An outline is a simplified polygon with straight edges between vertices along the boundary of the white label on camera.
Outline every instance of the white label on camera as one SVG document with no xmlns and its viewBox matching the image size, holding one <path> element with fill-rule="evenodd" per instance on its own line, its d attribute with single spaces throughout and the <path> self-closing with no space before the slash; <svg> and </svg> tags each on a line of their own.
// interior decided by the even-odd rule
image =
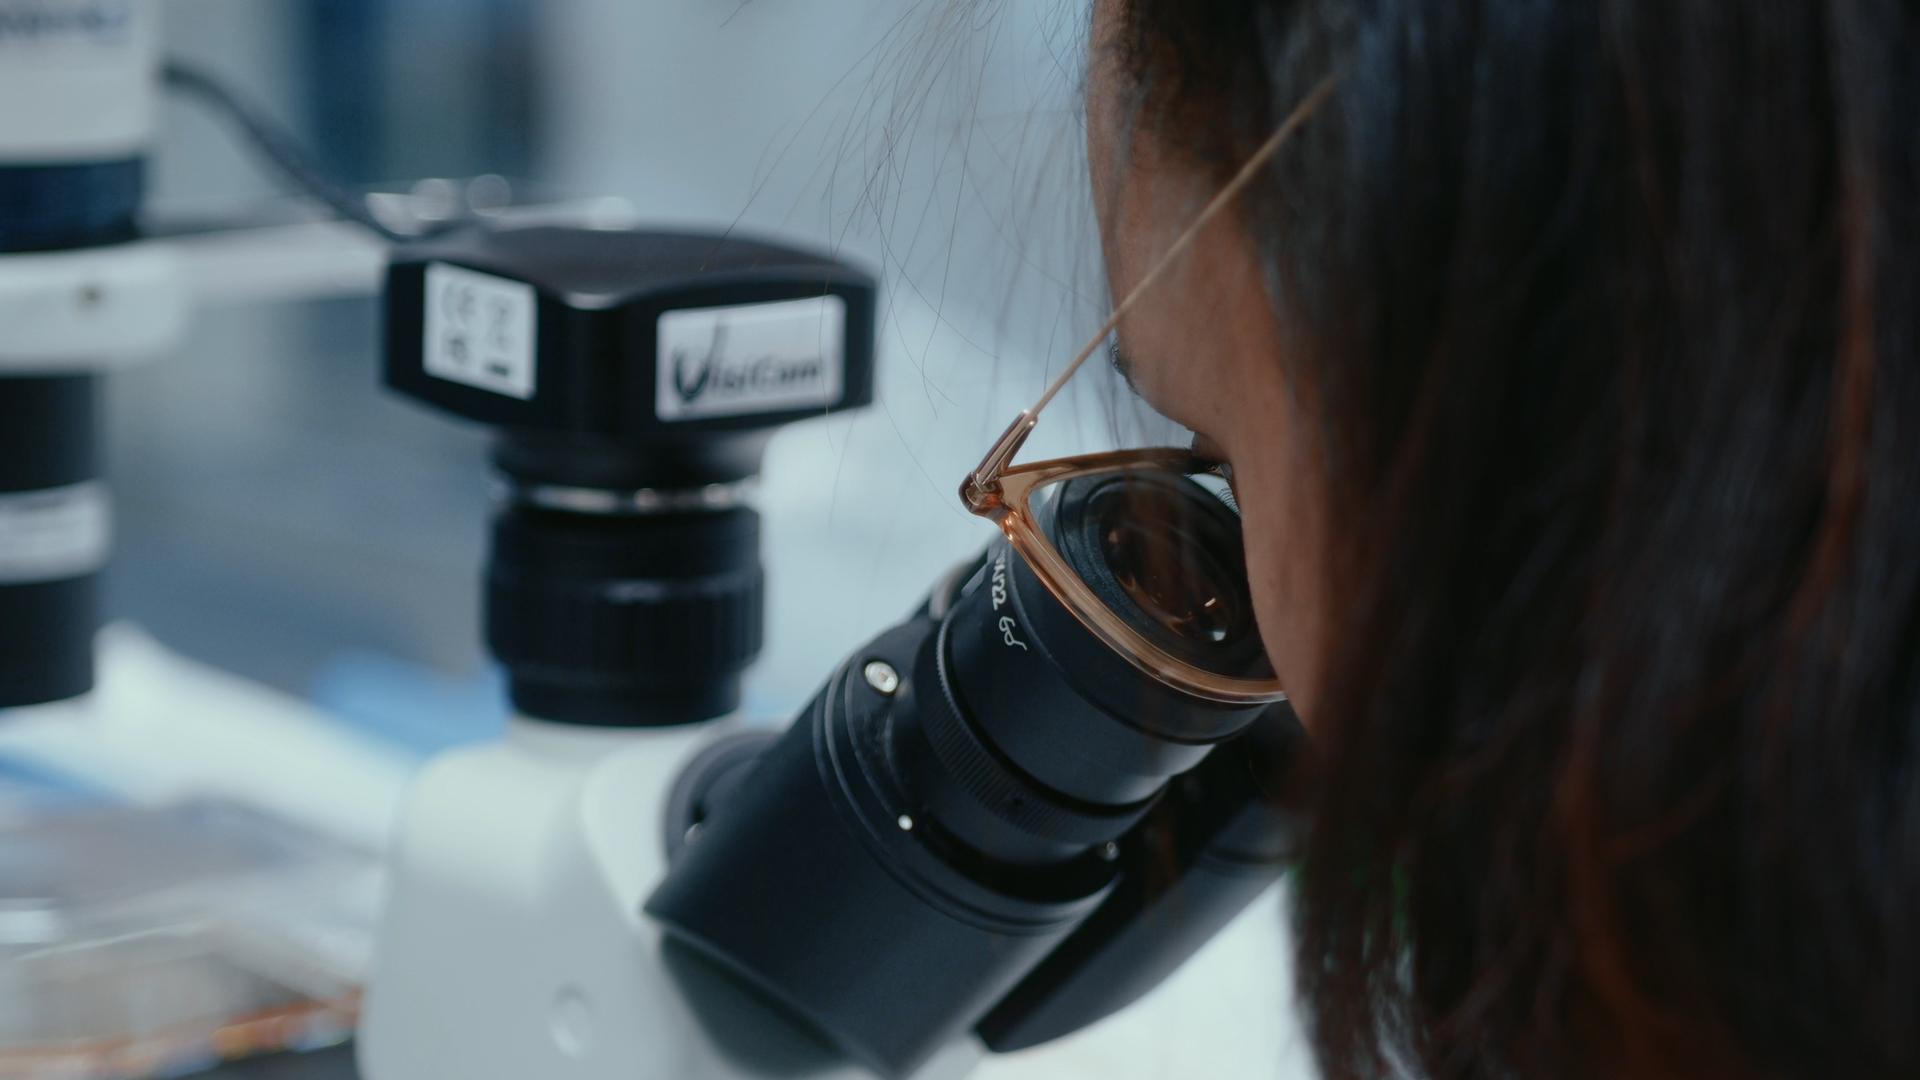
<svg viewBox="0 0 1920 1080">
<path fill-rule="evenodd" d="M 779 412 L 830 406 L 841 400 L 845 365 L 846 302 L 836 295 L 811 299 L 676 311 L 659 316 L 656 364 L 656 415 L 662 422 Z"/>
<path fill-rule="evenodd" d="M 537 367 L 537 297 L 534 288 L 527 284 L 442 263 L 429 264 L 425 275 L 424 367 L 428 375 L 526 401 L 535 395 Z"/>
<path fill-rule="evenodd" d="M 158 82 L 153 71 L 159 13 L 150 0 L 0 0 L 0 104 L 0 157 L 11 163 L 62 163 L 126 157 L 140 153 L 152 138 Z"/>
<path fill-rule="evenodd" d="M 107 491 L 103 483 L 92 481 L 59 488 L 25 492 L 0 493 L 0 584 L 13 585 L 64 580 L 95 572 L 106 564 L 111 542 L 111 510 Z"/>
</svg>

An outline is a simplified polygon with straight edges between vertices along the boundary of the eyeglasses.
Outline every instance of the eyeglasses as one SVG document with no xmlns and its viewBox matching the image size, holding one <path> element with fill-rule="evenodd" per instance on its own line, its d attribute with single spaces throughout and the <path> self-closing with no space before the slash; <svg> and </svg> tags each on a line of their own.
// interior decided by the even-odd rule
<svg viewBox="0 0 1920 1080">
<path fill-rule="evenodd" d="M 1095 636 L 1154 680 L 1202 699 L 1228 704 L 1256 704 L 1284 699 L 1280 683 L 1261 662 L 1251 667 L 1232 650 L 1212 658 L 1209 646 L 1227 646 L 1250 635 L 1256 644 L 1243 565 L 1224 565 L 1218 525 L 1185 510 L 1168 494 L 1168 481 L 1228 478 L 1223 466 L 1181 449 L 1159 448 L 1088 454 L 1015 466 L 1013 460 L 1037 424 L 1040 413 L 1113 334 L 1125 316 L 1249 184 L 1335 87 L 1331 76 L 1303 100 L 1122 301 L 1103 327 L 1060 373 L 1035 405 L 1021 412 L 962 483 L 960 497 L 970 512 L 995 522 L 1041 584 Z M 1112 509 L 1100 522 L 1112 581 L 1089 582 L 1040 524 L 1040 511 L 1070 483 L 1145 482 L 1110 486 L 1136 496 Z M 1113 601 L 1122 597 L 1163 632 L 1150 638 Z M 1228 554 L 1239 555 L 1236 511 Z"/>
</svg>

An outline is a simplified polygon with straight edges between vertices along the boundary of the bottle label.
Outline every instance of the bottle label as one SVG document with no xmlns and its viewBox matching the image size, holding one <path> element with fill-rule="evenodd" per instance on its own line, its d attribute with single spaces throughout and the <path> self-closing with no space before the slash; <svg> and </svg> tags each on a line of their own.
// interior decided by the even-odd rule
<svg viewBox="0 0 1920 1080">
<path fill-rule="evenodd" d="M 656 369 L 656 417 L 667 422 L 785 412 L 836 405 L 843 396 L 847 304 L 837 295 L 791 301 L 666 312 L 658 319 Z"/>
<path fill-rule="evenodd" d="M 0 493 L 0 585 L 28 584 L 69 579 L 96 572 L 106 565 L 111 545 L 111 508 L 106 486 L 97 480 L 62 487 L 28 492 Z"/>
<path fill-rule="evenodd" d="M 531 285 L 442 263 L 433 263 L 426 268 L 423 364 L 428 375 L 520 400 L 532 399 L 536 388 L 537 362 L 537 293 Z"/>
</svg>

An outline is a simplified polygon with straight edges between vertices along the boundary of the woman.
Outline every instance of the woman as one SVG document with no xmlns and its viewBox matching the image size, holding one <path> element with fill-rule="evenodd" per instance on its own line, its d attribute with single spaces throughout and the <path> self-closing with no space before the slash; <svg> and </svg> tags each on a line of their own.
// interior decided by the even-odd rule
<svg viewBox="0 0 1920 1080">
<path fill-rule="evenodd" d="M 1319 748 L 1317 818 L 1297 896 L 1300 993 L 1328 1075 L 1377 1076 L 1408 1066 L 1436 1076 L 1920 1076 L 1920 313 L 1920 8 L 1881 0 L 1097 0 L 1089 93 L 1093 179 L 1115 296 L 1124 296 L 1298 105 L 1312 106 L 1296 133 L 1121 322 L 1119 354 L 1139 392 L 1234 466 L 1266 644 Z"/>
</svg>

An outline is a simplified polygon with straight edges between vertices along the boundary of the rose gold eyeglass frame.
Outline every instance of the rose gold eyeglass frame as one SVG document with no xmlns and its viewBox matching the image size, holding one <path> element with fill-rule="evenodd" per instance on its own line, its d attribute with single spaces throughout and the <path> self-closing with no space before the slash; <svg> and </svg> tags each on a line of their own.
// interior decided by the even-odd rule
<svg viewBox="0 0 1920 1080">
<path fill-rule="evenodd" d="M 1016 465 L 1012 461 L 1037 424 L 1039 415 L 1104 343 L 1138 301 L 1194 243 L 1201 232 L 1231 204 L 1331 92 L 1337 80 L 1330 76 L 1303 100 L 1122 301 L 1105 324 L 1047 388 L 1036 404 L 1020 413 L 961 484 L 960 498 L 969 512 L 995 522 L 1038 579 L 1096 637 L 1160 683 L 1206 700 L 1234 705 L 1267 703 L 1285 699 L 1278 679 L 1225 677 L 1173 656 L 1143 635 L 1096 595 L 1067 562 L 1036 522 L 1031 502 L 1034 492 L 1068 480 L 1143 471 L 1221 474 L 1223 468 L 1182 449 L 1156 448 L 1089 454 Z"/>
</svg>

